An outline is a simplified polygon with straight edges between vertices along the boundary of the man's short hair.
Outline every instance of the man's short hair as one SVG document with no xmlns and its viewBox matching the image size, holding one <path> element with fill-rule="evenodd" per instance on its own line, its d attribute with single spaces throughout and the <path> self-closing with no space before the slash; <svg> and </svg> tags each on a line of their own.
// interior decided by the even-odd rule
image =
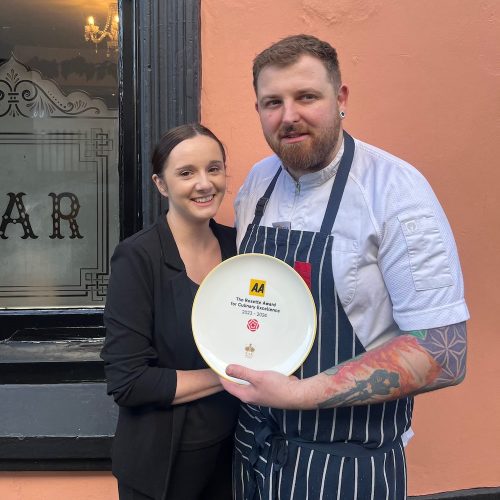
<svg viewBox="0 0 500 500">
<path fill-rule="evenodd" d="M 253 62 L 253 84 L 255 92 L 257 93 L 257 83 L 259 75 L 263 68 L 267 66 L 271 66 L 286 67 L 297 62 L 300 57 L 304 55 L 309 55 L 317 58 L 322 61 L 335 87 L 338 88 L 341 83 L 341 75 L 336 50 L 328 43 L 310 35 L 301 34 L 287 37 L 280 40 L 269 47 L 256 56 Z"/>
</svg>

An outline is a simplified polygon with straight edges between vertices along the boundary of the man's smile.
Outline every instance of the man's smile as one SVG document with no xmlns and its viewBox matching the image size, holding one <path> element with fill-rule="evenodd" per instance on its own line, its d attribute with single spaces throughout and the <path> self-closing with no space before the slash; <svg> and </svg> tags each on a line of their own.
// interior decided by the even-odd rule
<svg viewBox="0 0 500 500">
<path fill-rule="evenodd" d="M 292 133 L 287 134 L 282 136 L 281 141 L 286 144 L 292 144 L 296 143 L 301 142 L 306 139 L 309 135 L 310 134 L 292 132 Z"/>
</svg>

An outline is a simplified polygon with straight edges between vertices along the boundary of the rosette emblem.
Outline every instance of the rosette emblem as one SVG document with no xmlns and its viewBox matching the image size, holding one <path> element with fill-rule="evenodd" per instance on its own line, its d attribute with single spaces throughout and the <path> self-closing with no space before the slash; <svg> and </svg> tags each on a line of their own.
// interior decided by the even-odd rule
<svg viewBox="0 0 500 500">
<path fill-rule="evenodd" d="M 250 319 L 247 323 L 247 327 L 251 332 L 255 332 L 259 327 L 260 326 L 258 320 L 254 319 Z"/>
</svg>

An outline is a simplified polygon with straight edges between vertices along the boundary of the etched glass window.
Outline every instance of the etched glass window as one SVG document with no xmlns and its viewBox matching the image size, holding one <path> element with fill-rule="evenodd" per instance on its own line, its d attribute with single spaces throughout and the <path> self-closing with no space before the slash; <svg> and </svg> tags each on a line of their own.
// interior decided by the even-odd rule
<svg viewBox="0 0 500 500">
<path fill-rule="evenodd" d="M 105 1 L 18 0 L 2 3 L 0 38 L 0 309 L 73 308 L 104 306 L 109 272 L 109 260 L 119 236 L 118 127 L 117 37 L 119 22 L 116 3 Z"/>
</svg>

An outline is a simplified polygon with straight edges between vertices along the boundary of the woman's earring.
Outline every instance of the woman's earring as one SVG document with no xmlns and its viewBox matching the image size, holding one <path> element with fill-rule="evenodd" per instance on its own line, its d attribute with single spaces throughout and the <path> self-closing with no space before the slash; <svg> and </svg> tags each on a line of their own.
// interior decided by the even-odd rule
<svg viewBox="0 0 500 500">
<path fill-rule="evenodd" d="M 344 111 L 339 111 L 339 115 L 341 119 L 344 119 L 346 115 Z"/>
</svg>

